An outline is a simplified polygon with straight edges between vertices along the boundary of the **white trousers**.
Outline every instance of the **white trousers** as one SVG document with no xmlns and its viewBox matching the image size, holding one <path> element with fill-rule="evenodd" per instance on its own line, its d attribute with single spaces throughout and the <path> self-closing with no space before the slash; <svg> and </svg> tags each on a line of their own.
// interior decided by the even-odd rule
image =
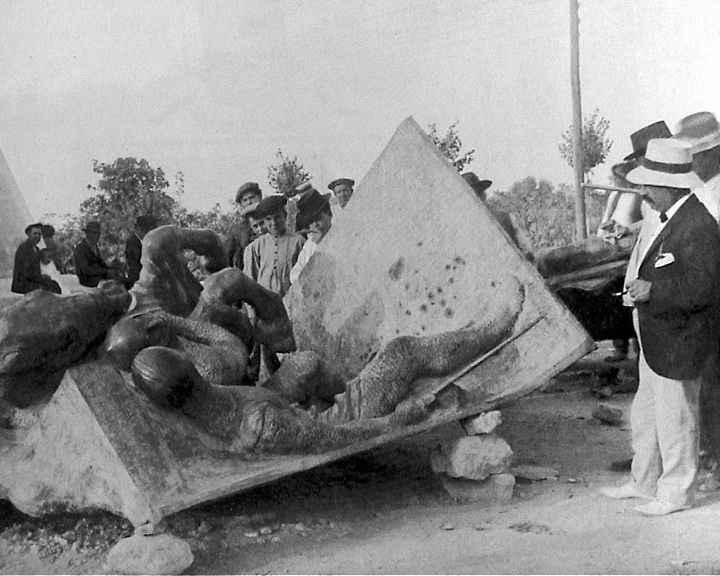
<svg viewBox="0 0 720 576">
<path fill-rule="evenodd" d="M 633 311 L 633 318 L 641 350 L 639 360 L 639 386 L 631 408 L 632 441 L 634 453 L 631 471 L 636 488 L 642 493 L 679 506 L 691 505 L 698 468 L 699 442 L 699 408 L 700 378 L 692 380 L 674 380 L 658 375 L 648 365 L 644 355 L 637 318 L 637 311 Z"/>
</svg>

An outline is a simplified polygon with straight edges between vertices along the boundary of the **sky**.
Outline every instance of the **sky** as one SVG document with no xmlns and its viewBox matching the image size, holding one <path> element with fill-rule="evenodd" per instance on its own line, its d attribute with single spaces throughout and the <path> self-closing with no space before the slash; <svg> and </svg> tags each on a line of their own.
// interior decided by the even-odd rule
<svg viewBox="0 0 720 576">
<path fill-rule="evenodd" d="M 185 177 L 182 203 L 190 209 L 229 208 L 236 189 L 244 181 L 256 181 L 268 193 L 267 170 L 279 149 L 302 163 L 322 191 L 330 180 L 344 175 L 360 181 L 404 117 L 413 116 L 423 128 L 434 122 L 442 132 L 456 120 L 465 150 L 475 149 L 475 159 L 468 167 L 500 191 L 529 175 L 556 183 L 572 182 L 572 173 L 558 152 L 560 138 L 571 122 L 569 0 L 135 0 L 1 0 L 0 13 L 0 146 L 34 218 L 50 213 L 75 213 L 97 179 L 92 160 L 108 163 L 131 155 L 163 169 L 172 184 L 177 171 Z M 583 114 L 597 110 L 609 120 L 613 147 L 606 164 L 596 170 L 592 180 L 606 183 L 610 166 L 631 151 L 629 136 L 635 129 L 664 118 L 672 130 L 681 117 L 704 109 L 720 114 L 720 37 L 716 32 L 720 11 L 719 0 L 580 0 L 580 59 Z"/>
</svg>

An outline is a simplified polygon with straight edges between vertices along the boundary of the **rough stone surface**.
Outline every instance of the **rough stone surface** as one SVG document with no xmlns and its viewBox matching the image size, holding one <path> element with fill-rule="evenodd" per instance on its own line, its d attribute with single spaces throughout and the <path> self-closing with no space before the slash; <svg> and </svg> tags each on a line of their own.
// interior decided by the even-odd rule
<svg viewBox="0 0 720 576">
<path fill-rule="evenodd" d="M 485 434 L 488 434 L 494 431 L 496 427 L 502 424 L 502 420 L 501 411 L 495 410 L 480 414 L 472 418 L 464 419 L 461 423 L 465 431 L 469 436 Z"/>
<path fill-rule="evenodd" d="M 557 470 L 553 468 L 529 465 L 521 465 L 511 468 L 510 471 L 515 477 L 530 481 L 539 481 L 553 478 L 557 478 L 558 474 Z"/>
<path fill-rule="evenodd" d="M 597 405 L 593 411 L 592 416 L 601 422 L 608 425 L 617 426 L 621 425 L 623 421 L 623 414 L 622 409 L 601 403 Z"/>
<path fill-rule="evenodd" d="M 134 535 L 128 538 L 121 539 L 109 552 L 104 567 L 105 572 L 112 574 L 160 574 L 165 575 L 180 574 L 192 564 L 194 557 L 188 543 L 177 537 L 167 534 L 160 534 L 151 536 Z"/>
<path fill-rule="evenodd" d="M 508 472 L 514 453 L 506 441 L 494 434 L 477 436 L 465 437 L 441 443 L 439 447 L 431 455 L 432 470 L 436 473 L 442 473 L 455 478 L 466 478 L 476 480 L 482 480 L 493 474 L 500 474 Z"/>
<path fill-rule="evenodd" d="M 493 474 L 483 480 L 475 480 L 455 478 L 445 476 L 442 480 L 444 488 L 451 497 L 458 500 L 477 502 L 484 502 L 490 504 L 495 503 L 499 504 L 509 502 L 512 497 L 515 483 L 515 479 L 512 474 Z"/>
</svg>

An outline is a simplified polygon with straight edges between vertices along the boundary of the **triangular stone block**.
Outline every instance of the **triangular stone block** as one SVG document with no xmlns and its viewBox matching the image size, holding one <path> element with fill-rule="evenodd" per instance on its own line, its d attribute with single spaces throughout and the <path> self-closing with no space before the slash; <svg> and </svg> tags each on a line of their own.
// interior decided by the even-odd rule
<svg viewBox="0 0 720 576">
<path fill-rule="evenodd" d="M 20 243 L 25 239 L 24 228 L 33 221 L 30 212 L 7 162 L 0 149 L 0 272 L 7 272 L 12 271 L 14 253 Z"/>
<path fill-rule="evenodd" d="M 503 298 L 501 280 L 511 274 L 523 283 L 526 299 L 517 327 L 528 326 L 539 318 L 543 319 L 492 359 L 480 365 L 460 380 L 463 386 L 476 393 L 479 402 L 516 397 L 532 390 L 593 348 L 589 338 L 571 314 L 552 296 L 534 267 L 524 259 L 482 202 L 411 117 L 403 122 L 358 187 L 344 211 L 337 213 L 331 229 L 285 299 L 300 350 L 317 350 L 333 370 L 347 379 L 354 377 L 383 346 L 398 335 L 430 335 L 460 329 L 476 318 L 478 310 L 491 299 Z"/>
</svg>

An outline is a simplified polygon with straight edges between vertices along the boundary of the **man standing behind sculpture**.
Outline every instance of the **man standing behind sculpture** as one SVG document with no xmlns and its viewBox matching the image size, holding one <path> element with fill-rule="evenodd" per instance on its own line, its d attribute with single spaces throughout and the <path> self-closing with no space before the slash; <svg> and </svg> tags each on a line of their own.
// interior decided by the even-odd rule
<svg viewBox="0 0 720 576">
<path fill-rule="evenodd" d="M 286 226 L 287 215 L 285 209 L 287 198 L 281 195 L 265 197 L 254 211 L 254 216 L 259 219 L 263 219 L 268 232 L 251 243 L 245 251 L 244 272 L 262 286 L 284 296 L 290 287 L 290 271 L 295 264 L 305 241 L 302 236 L 289 233 Z"/>
<path fill-rule="evenodd" d="M 532 262 L 534 258 L 533 247 L 527 232 L 520 224 L 514 216 L 508 212 L 487 206 L 490 212 L 513 242 L 527 259 Z M 492 181 L 488 180 L 480 180 L 474 172 L 468 172 L 461 175 L 471 187 L 480 201 L 486 204 L 486 190 L 492 185 Z"/>
<path fill-rule="evenodd" d="M 340 178 L 329 182 L 328 187 L 334 195 L 340 208 L 343 210 L 351 198 L 354 192 L 353 188 L 355 183 L 354 180 L 347 178 Z"/>
<path fill-rule="evenodd" d="M 632 407 L 631 418 L 634 455 L 630 481 L 620 487 L 604 489 L 602 493 L 613 498 L 653 498 L 651 502 L 635 508 L 645 515 L 662 515 L 686 509 L 692 505 L 694 485 L 698 468 L 699 405 L 700 375 L 715 347 L 717 335 L 716 317 L 718 300 L 716 288 L 720 279 L 720 230 L 706 209 L 691 192 L 701 181 L 691 169 L 691 148 L 677 139 L 651 139 L 641 166 L 628 173 L 628 181 L 642 186 L 651 207 L 660 214 L 660 225 L 648 235 L 649 228 L 643 227 L 629 263 L 626 278 L 628 303 L 634 307 L 634 321 L 640 343 L 639 386 Z"/>
<path fill-rule="evenodd" d="M 133 232 L 126 241 L 125 250 L 125 255 L 128 268 L 128 289 L 132 287 L 139 278 L 141 269 L 142 244 L 142 240 L 146 234 L 157 226 L 157 222 L 155 218 L 151 216 L 143 215 L 137 218 Z"/>
<path fill-rule="evenodd" d="M 25 232 L 28 239 L 20 245 L 15 254 L 11 291 L 15 293 L 26 294 L 36 290 L 46 290 L 58 294 L 62 293 L 59 284 L 46 275 L 41 273 L 41 265 L 38 245 L 42 237 L 42 226 L 39 222 L 26 227 Z"/>
<path fill-rule="evenodd" d="M 332 226 L 332 220 L 333 216 L 329 200 L 330 194 L 322 195 L 314 188 L 301 196 L 298 202 L 298 215 L 297 219 L 298 229 L 308 229 L 307 239 L 297 260 L 290 273 L 290 282 L 295 283 L 303 269 L 308 263 L 320 243 Z"/>
<path fill-rule="evenodd" d="M 244 260 L 243 260 L 245 248 L 258 236 L 249 224 L 247 217 L 249 210 L 253 209 L 262 199 L 262 193 L 258 184 L 254 182 L 246 182 L 238 188 L 235 197 L 235 202 L 237 206 L 239 219 L 233 223 L 227 234 L 227 250 L 230 261 L 230 265 L 242 270 L 244 265 Z"/>
<path fill-rule="evenodd" d="M 81 285 L 88 287 L 97 287 L 101 280 L 112 279 L 121 280 L 119 273 L 117 271 L 111 270 L 101 255 L 98 244 L 101 234 L 101 224 L 97 221 L 89 221 L 84 228 L 85 237 L 75 248 L 73 252 L 76 273 Z"/>
<path fill-rule="evenodd" d="M 290 272 L 297 261 L 305 240 L 301 235 L 289 233 L 287 229 L 287 214 L 285 207 L 288 200 L 285 195 L 275 195 L 264 198 L 253 212 L 254 217 L 263 220 L 268 232 L 255 240 L 246 248 L 244 256 L 244 272 L 261 286 L 282 296 L 286 294 L 291 285 Z M 266 367 L 271 374 L 279 367 L 279 359 L 263 346 L 261 354 Z M 248 372 L 250 379 L 256 379 L 259 374 L 259 361 L 256 349 L 251 356 Z"/>
</svg>

